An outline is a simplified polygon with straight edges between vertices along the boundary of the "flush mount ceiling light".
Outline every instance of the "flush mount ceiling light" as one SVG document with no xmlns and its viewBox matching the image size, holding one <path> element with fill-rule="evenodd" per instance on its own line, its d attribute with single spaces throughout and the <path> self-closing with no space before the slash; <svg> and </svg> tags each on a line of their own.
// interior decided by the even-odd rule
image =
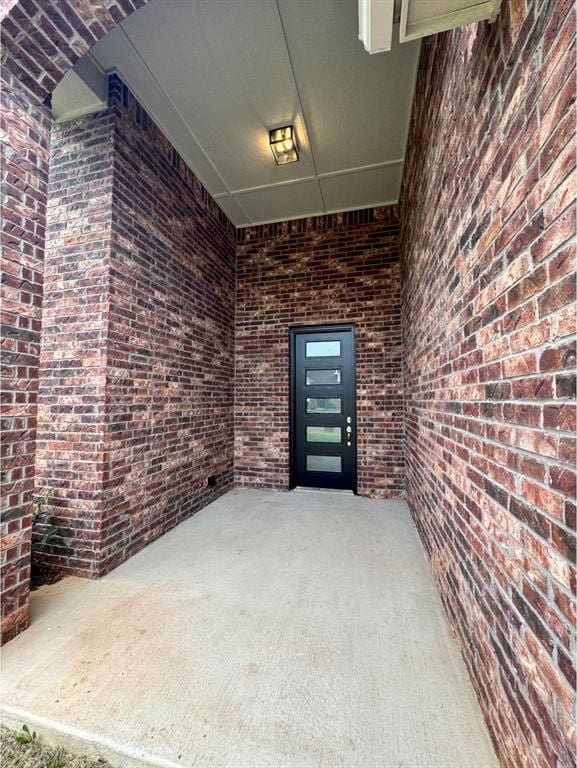
<svg viewBox="0 0 577 768">
<path fill-rule="evenodd" d="M 277 165 L 285 164 L 299 161 L 298 148 L 294 129 L 293 125 L 289 125 L 275 129 L 269 131 L 269 139 L 271 148 Z"/>
</svg>

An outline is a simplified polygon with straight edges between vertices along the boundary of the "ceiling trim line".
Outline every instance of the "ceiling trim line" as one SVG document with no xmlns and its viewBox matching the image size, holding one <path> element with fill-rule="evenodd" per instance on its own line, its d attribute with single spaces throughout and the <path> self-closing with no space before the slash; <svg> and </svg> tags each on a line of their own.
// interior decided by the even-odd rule
<svg viewBox="0 0 577 768">
<path fill-rule="evenodd" d="M 318 216 L 324 216 L 333 214 L 344 213 L 351 211 L 364 210 L 381 207 L 394 205 L 398 205 L 398 199 L 373 203 L 363 206 L 352 206 L 344 208 L 340 208 L 323 211 L 312 212 L 302 216 L 285 217 L 259 221 L 254 221 L 247 225 L 237 225 L 235 229 L 242 229 L 248 226 L 258 226 L 302 219 L 305 219 Z"/>
<path fill-rule="evenodd" d="M 233 195 L 259 191 L 264 191 L 278 187 L 280 188 L 306 182 L 317 181 L 317 175 L 310 175 L 312 176 L 300 177 L 296 179 L 291 179 L 273 183 L 251 187 L 231 190 L 229 194 Z"/>
<path fill-rule="evenodd" d="M 145 61 L 121 23 L 118 27 L 121 33 L 126 39 L 141 65 L 144 67 L 149 76 L 172 107 L 185 130 L 192 138 L 206 159 L 216 175 L 220 180 L 226 191 L 230 193 L 230 188 L 214 163 L 195 134 L 186 121 L 178 108 Z M 139 96 L 138 91 L 131 82 L 124 74 L 120 68 L 116 67 L 108 72 L 116 71 L 121 78 L 140 100 L 142 105 L 161 128 L 164 134 L 168 137 L 168 132 L 162 125 L 162 121 L 158 119 L 147 103 Z M 208 190 L 208 186 L 200 174 L 191 166 L 190 166 L 194 173 Z M 180 154 L 183 155 L 183 151 L 170 140 Z"/>
<path fill-rule="evenodd" d="M 404 164 L 405 157 L 397 159 L 383 162 L 348 168 L 336 171 L 324 172 L 318 174 L 318 179 L 332 178 L 340 176 L 344 176 L 382 168 L 393 167 Z"/>
<path fill-rule="evenodd" d="M 314 148 L 309 134 L 307 117 L 304 110 L 291 53 L 289 46 L 283 19 L 278 0 L 275 0 L 275 5 L 280 26 L 293 79 L 294 86 L 296 91 L 301 113 L 307 136 L 307 140 L 309 148 L 314 171 L 315 178 L 324 210 L 326 213 L 326 203 L 323 194 L 319 178 L 318 169 L 314 154 Z"/>
<path fill-rule="evenodd" d="M 268 184 L 245 188 L 231 189 L 229 193 L 219 193 L 212 196 L 216 199 L 230 194 L 232 196 L 239 194 L 269 190 L 301 183 L 349 175 L 373 170 L 377 170 L 381 168 L 393 167 L 404 164 L 404 158 L 399 158 L 394 160 L 343 169 L 342 170 L 319 173 L 316 175 L 301 177 Z M 354 210 L 355 208 L 349 209 Z"/>
<path fill-rule="evenodd" d="M 216 196 L 209 192 L 212 198 L 219 206 L 234 227 L 237 228 L 245 226 L 251 226 L 253 222 L 251 218 L 233 195 L 226 193 L 220 193 Z M 243 214 L 247 222 L 246 224 L 236 224 L 232 221 L 228 212 L 224 209 L 220 203 L 227 199 L 236 205 L 241 213 Z"/>
<path fill-rule="evenodd" d="M 175 111 L 186 132 L 191 136 L 221 181 L 226 191 L 216 194 L 211 191 L 208 184 L 196 167 L 187 157 L 186 153 L 170 135 L 170 131 L 167 130 L 150 105 L 139 93 L 139 89 L 135 87 L 131 79 L 125 75 L 120 66 L 116 65 L 106 71 L 105 75 L 117 74 L 135 96 L 166 138 L 177 151 L 185 163 L 191 170 L 214 200 L 233 197 L 225 181 L 204 149 L 194 134 L 189 128 L 176 107 Z M 249 222 L 248 227 L 252 223 L 251 219 L 240 203 L 236 201 L 241 211 Z M 155 82 L 162 93 L 174 107 L 173 103 L 159 83 L 155 79 Z M 227 213 L 223 211 L 228 218 Z M 231 222 L 236 227 L 237 225 Z"/>
</svg>

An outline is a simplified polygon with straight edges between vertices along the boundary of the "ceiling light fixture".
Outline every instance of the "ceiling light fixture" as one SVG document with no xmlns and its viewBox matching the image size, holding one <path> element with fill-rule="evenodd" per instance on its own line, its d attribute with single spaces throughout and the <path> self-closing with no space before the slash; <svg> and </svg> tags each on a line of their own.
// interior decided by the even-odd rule
<svg viewBox="0 0 577 768">
<path fill-rule="evenodd" d="M 281 165 L 299 161 L 299 156 L 294 127 L 290 125 L 275 129 L 269 131 L 269 139 L 271 148 L 277 165 Z"/>
</svg>

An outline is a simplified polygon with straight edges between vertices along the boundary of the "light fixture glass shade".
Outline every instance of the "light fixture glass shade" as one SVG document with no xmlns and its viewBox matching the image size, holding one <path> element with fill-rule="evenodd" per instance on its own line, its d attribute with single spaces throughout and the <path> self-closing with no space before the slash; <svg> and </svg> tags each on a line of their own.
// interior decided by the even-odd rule
<svg viewBox="0 0 577 768">
<path fill-rule="evenodd" d="M 294 128 L 290 125 L 271 130 L 269 134 L 270 145 L 277 165 L 285 164 L 295 162 L 299 160 L 298 148 Z"/>
</svg>

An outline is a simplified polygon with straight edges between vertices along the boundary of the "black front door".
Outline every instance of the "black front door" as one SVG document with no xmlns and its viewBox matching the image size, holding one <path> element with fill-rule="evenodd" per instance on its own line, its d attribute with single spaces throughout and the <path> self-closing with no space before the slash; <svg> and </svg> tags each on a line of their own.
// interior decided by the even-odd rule
<svg viewBox="0 0 577 768">
<path fill-rule="evenodd" d="M 356 429 L 354 331 L 352 326 L 326 326 L 291 330 L 291 377 L 292 381 L 291 436 L 291 487 L 298 486 L 356 490 Z"/>
</svg>

